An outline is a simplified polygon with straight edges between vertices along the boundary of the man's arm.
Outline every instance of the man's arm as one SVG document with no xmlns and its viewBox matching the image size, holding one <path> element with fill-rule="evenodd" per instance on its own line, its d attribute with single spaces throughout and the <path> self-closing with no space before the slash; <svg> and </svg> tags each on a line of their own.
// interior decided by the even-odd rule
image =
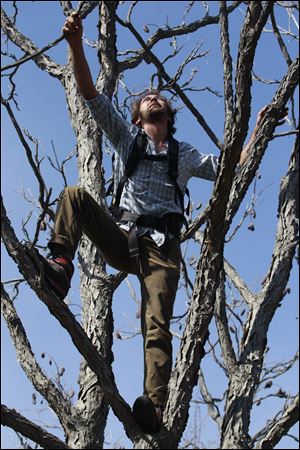
<svg viewBox="0 0 300 450">
<path fill-rule="evenodd" d="M 95 88 L 94 84 L 88 64 L 86 60 L 82 43 L 83 28 L 80 18 L 76 12 L 73 12 L 67 19 L 62 30 L 66 40 L 69 44 L 74 75 L 76 80 L 79 91 L 85 100 L 89 100 L 94 98 L 99 94 Z"/>
<path fill-rule="evenodd" d="M 260 127 L 262 120 L 264 117 L 266 113 L 269 108 L 269 105 L 265 105 L 259 112 L 257 117 L 256 124 L 252 133 L 249 141 L 243 149 L 240 155 L 239 165 L 243 165 L 248 156 L 249 148 L 255 139 L 258 131 Z M 282 119 L 286 117 L 288 112 L 288 108 L 284 108 L 280 118 Z"/>
<path fill-rule="evenodd" d="M 86 102 L 86 105 L 94 119 L 103 131 L 113 145 L 116 151 L 126 159 L 128 149 L 131 142 L 134 137 L 131 133 L 131 125 L 119 115 L 108 98 L 103 94 L 101 94 L 96 90 L 89 67 L 84 52 L 82 41 L 83 29 L 81 20 L 76 12 L 73 12 L 67 19 L 62 30 L 66 40 L 69 44 L 71 55 L 71 60 L 74 74 L 79 92 Z"/>
</svg>

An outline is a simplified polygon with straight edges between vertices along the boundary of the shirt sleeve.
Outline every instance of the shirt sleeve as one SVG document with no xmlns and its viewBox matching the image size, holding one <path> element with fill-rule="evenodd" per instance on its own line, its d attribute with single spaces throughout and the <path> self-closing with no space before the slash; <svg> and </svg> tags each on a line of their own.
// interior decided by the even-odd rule
<svg viewBox="0 0 300 450">
<path fill-rule="evenodd" d="M 215 181 L 218 168 L 219 158 L 218 156 L 212 154 L 208 155 L 203 154 L 194 148 L 192 148 L 190 152 L 192 175 L 193 176 L 201 178 L 212 181 Z"/>
<path fill-rule="evenodd" d="M 117 152 L 124 144 L 132 139 L 131 127 L 132 128 L 131 124 L 121 117 L 121 115 L 116 111 L 108 97 L 103 94 L 100 94 L 94 98 L 90 100 L 84 100 L 91 114 L 97 123 L 101 128 L 114 147 Z"/>
</svg>

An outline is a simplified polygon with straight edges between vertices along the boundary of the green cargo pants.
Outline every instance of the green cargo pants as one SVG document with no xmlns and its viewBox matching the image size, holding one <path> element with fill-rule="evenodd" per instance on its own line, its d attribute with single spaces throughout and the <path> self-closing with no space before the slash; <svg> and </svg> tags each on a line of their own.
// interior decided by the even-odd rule
<svg viewBox="0 0 300 450">
<path fill-rule="evenodd" d="M 148 268 L 143 273 L 139 272 L 129 256 L 127 232 L 121 229 L 96 201 L 81 187 L 68 187 L 61 193 L 55 219 L 54 233 L 48 245 L 51 250 L 55 244 L 62 244 L 74 258 L 78 243 L 83 231 L 98 249 L 107 263 L 118 270 L 137 275 L 140 281 L 142 301 L 141 310 L 141 326 L 144 344 L 144 394 L 148 395 L 155 405 L 164 405 L 166 400 L 167 388 L 172 366 L 172 336 L 169 330 L 169 325 L 173 312 L 173 307 L 177 289 L 180 271 L 180 245 L 177 239 L 171 239 L 167 256 L 162 259 L 160 250 L 152 239 L 146 235 L 139 238 L 141 267 Z"/>
</svg>

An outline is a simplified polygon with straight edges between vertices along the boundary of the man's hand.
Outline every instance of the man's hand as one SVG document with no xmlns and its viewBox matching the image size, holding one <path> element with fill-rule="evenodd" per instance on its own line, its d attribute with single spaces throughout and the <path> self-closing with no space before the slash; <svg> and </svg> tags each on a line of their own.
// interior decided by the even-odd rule
<svg viewBox="0 0 300 450">
<path fill-rule="evenodd" d="M 257 133 L 266 114 L 269 109 L 270 109 L 271 105 L 265 105 L 259 112 L 257 116 L 256 124 L 249 141 L 245 147 L 243 149 L 240 156 L 239 165 L 243 165 L 246 159 L 247 159 L 249 148 L 254 140 L 255 140 Z M 280 121 L 280 119 L 285 119 L 287 116 L 288 112 L 288 108 L 286 106 L 281 112 L 279 117 L 279 121 L 277 122 L 276 126 L 281 125 L 286 121 L 284 120 Z"/>
<path fill-rule="evenodd" d="M 70 47 L 74 48 L 83 42 L 82 41 L 83 29 L 81 20 L 77 12 L 73 12 L 66 20 L 62 29 L 63 34 L 68 43 L 69 43 Z"/>
<path fill-rule="evenodd" d="M 62 30 L 64 36 L 69 44 L 70 48 L 71 61 L 75 78 L 80 93 L 84 99 L 89 100 L 94 98 L 99 94 L 95 88 L 89 67 L 85 57 L 84 50 L 82 43 L 83 27 L 78 12 L 73 12 L 67 19 Z"/>
<path fill-rule="evenodd" d="M 255 128 L 258 129 L 258 128 L 261 124 L 261 123 L 267 112 L 270 108 L 270 105 L 266 105 L 260 110 L 257 116 L 257 118 Z M 286 106 L 282 111 L 279 117 L 279 119 L 284 119 L 287 117 L 288 113 L 288 109 Z M 282 121 L 278 121 L 277 125 L 281 125 L 286 121 L 284 120 L 280 120 Z"/>
</svg>

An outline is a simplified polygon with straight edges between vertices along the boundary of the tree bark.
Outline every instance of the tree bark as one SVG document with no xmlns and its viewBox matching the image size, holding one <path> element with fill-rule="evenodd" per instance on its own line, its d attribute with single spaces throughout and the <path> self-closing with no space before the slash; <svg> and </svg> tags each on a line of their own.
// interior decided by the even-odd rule
<svg viewBox="0 0 300 450">
<path fill-rule="evenodd" d="M 105 262 L 101 259 L 99 251 L 87 237 L 83 236 L 80 243 L 79 250 L 80 278 L 80 291 L 82 302 L 82 324 L 83 328 L 108 365 L 112 364 L 113 360 L 112 347 L 113 325 L 112 308 L 112 299 L 114 291 L 114 277 L 106 275 Z M 77 89 L 73 75 L 67 68 L 67 75 L 64 79 L 64 83 L 71 120 L 77 138 L 79 182 L 104 209 L 106 206 L 102 160 L 102 133 L 90 116 L 82 99 L 79 94 L 73 96 Z M 90 368 L 84 359 L 81 364 L 78 383 L 80 387 L 77 403 L 75 409 L 81 426 L 76 429 L 70 431 L 67 442 L 71 448 L 103 448 L 104 434 L 108 412 L 108 402 L 100 386 L 96 375 Z M 118 73 L 116 69 L 115 24 L 107 15 L 107 10 L 101 1 L 99 14 L 100 48 L 99 55 L 101 71 L 101 76 L 97 85 L 99 90 L 111 97 L 115 89 Z"/>
</svg>

